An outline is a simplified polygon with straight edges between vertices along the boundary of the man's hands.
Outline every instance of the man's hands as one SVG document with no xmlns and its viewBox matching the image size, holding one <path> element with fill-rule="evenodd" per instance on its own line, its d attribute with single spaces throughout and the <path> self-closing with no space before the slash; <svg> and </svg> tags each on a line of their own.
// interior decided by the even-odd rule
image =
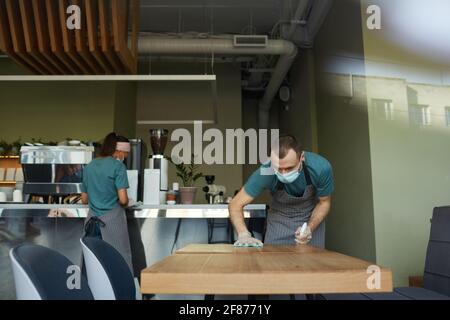
<svg viewBox="0 0 450 320">
<path fill-rule="evenodd" d="M 296 243 L 303 245 L 305 245 L 309 243 L 311 241 L 312 237 L 312 232 L 310 227 L 308 227 L 310 226 L 306 224 L 303 226 L 299 227 L 295 233 L 295 239 Z"/>
<path fill-rule="evenodd" d="M 311 241 L 312 237 L 312 233 L 317 229 L 327 216 L 330 210 L 331 206 L 331 196 L 324 197 L 319 197 L 319 201 L 314 209 L 310 218 L 304 229 L 300 226 L 295 233 L 295 241 L 299 244 L 303 245 L 307 244 Z"/>
<path fill-rule="evenodd" d="M 234 244 L 234 246 L 239 247 L 262 247 L 263 243 L 259 240 L 253 237 L 249 231 L 248 233 L 247 227 L 245 223 L 243 210 L 244 206 L 245 206 L 253 201 L 253 197 L 247 194 L 243 187 L 238 194 L 233 198 L 229 205 L 229 212 L 231 221 L 235 229 L 238 234 L 238 240 Z"/>
<path fill-rule="evenodd" d="M 247 231 L 248 232 L 243 232 L 238 234 L 238 239 L 234 244 L 234 246 L 239 247 L 262 247 L 263 245 L 263 243 L 259 240 L 253 237 L 252 237 L 251 233 Z"/>
</svg>

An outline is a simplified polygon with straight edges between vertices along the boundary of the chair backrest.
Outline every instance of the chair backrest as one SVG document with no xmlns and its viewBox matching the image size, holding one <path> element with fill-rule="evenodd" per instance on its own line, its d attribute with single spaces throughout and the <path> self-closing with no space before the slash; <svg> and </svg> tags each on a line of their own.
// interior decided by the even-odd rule
<svg viewBox="0 0 450 320">
<path fill-rule="evenodd" d="M 22 300 L 92 300 L 93 298 L 86 279 L 81 274 L 79 268 L 63 255 L 51 249 L 37 245 L 25 245 L 16 246 L 10 250 L 10 254 L 16 290 L 17 299 Z"/>
<path fill-rule="evenodd" d="M 83 255 L 86 267 L 88 282 L 94 297 L 97 300 L 134 300 L 136 297 L 136 290 L 133 276 L 129 267 L 125 260 L 117 250 L 109 244 L 101 239 L 89 237 L 85 237 L 80 240 L 82 245 Z"/>
<path fill-rule="evenodd" d="M 440 207 L 434 209 L 432 219 L 430 237 L 427 250 L 424 275 L 424 288 L 449 296 L 450 296 L 450 207 Z"/>
</svg>

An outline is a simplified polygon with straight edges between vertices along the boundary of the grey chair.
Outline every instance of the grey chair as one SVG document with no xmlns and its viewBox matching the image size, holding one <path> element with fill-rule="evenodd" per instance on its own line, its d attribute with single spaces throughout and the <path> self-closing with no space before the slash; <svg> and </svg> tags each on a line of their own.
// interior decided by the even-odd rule
<svg viewBox="0 0 450 320">
<path fill-rule="evenodd" d="M 51 249 L 37 245 L 20 245 L 10 250 L 10 256 L 16 290 L 16 297 L 20 300 L 93 300 L 92 294 L 88 286 L 87 280 L 79 273 L 75 274 L 77 268 L 71 261 L 61 254 Z M 68 278 L 72 276 L 80 277 L 73 282 Z"/>
<path fill-rule="evenodd" d="M 450 297 L 450 206 L 434 208 L 431 227 L 430 238 L 427 251 L 424 275 L 424 288 Z"/>
<path fill-rule="evenodd" d="M 91 237 L 85 237 L 80 240 L 87 273 L 88 282 L 94 297 L 97 300 L 136 300 L 136 290 L 133 275 L 126 261 L 116 249 L 106 242 L 100 239 Z"/>
<path fill-rule="evenodd" d="M 427 249 L 423 282 L 423 288 L 409 287 L 395 288 L 393 293 L 385 293 L 363 294 L 358 293 L 352 294 L 331 294 L 321 295 L 319 299 L 332 300 L 450 300 L 450 206 L 445 207 L 439 207 L 434 209 L 431 224 L 431 231 Z"/>
</svg>

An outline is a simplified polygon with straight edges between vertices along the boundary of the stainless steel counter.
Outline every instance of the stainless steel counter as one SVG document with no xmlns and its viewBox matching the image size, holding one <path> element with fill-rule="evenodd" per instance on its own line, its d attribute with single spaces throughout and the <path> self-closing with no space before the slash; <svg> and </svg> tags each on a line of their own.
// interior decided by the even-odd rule
<svg viewBox="0 0 450 320">
<path fill-rule="evenodd" d="M 194 204 L 192 205 L 144 205 L 128 208 L 126 209 L 136 218 L 229 218 L 228 206 L 226 204 L 222 205 Z M 32 217 L 39 216 L 73 218 L 86 218 L 88 211 L 88 206 L 84 205 L 59 205 L 37 204 L 27 204 L 9 203 L 7 204 L 0 204 L 0 217 Z M 267 206 L 264 204 L 252 204 L 244 207 L 244 214 L 245 218 L 265 218 L 267 213 Z"/>
</svg>

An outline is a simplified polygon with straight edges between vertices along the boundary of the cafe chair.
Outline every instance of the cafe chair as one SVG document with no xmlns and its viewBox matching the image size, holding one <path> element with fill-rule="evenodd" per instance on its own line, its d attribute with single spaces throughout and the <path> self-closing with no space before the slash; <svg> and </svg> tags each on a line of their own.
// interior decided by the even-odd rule
<svg viewBox="0 0 450 320">
<path fill-rule="evenodd" d="M 337 294 L 321 295 L 321 299 L 332 300 L 405 300 L 450 300 L 450 206 L 445 207 L 439 207 L 434 209 L 432 218 L 430 235 L 427 249 L 423 282 L 423 288 L 415 287 L 407 287 L 395 288 L 393 293 L 355 294 Z"/>
<path fill-rule="evenodd" d="M 18 300 L 94 300 L 88 285 L 87 280 L 81 274 L 78 267 L 63 255 L 51 249 L 37 245 L 25 245 L 17 246 L 11 249 L 9 254 L 12 265 L 13 275 L 16 291 L 16 296 Z"/>
<path fill-rule="evenodd" d="M 136 300 L 136 289 L 133 276 L 126 261 L 116 249 L 106 242 L 100 239 L 91 237 L 85 237 L 80 239 L 86 270 L 89 286 L 95 299 L 98 300 Z"/>
<path fill-rule="evenodd" d="M 432 218 L 430 235 L 427 249 L 423 279 L 423 288 L 413 287 L 396 288 L 395 291 L 400 294 L 407 296 L 415 300 L 450 300 L 450 207 L 439 207 L 434 209 Z"/>
</svg>

